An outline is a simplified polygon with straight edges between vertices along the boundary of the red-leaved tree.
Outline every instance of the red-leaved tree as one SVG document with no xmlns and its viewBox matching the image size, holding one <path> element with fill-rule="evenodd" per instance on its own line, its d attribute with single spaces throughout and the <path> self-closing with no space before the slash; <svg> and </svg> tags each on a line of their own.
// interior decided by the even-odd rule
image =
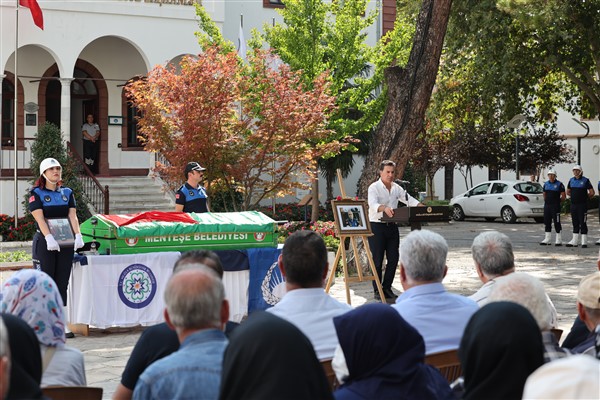
<svg viewBox="0 0 600 400">
<path fill-rule="evenodd" d="M 325 142 L 331 133 L 326 127 L 329 115 L 334 109 L 334 98 L 329 94 L 327 80 L 319 75 L 310 91 L 303 87 L 299 73 L 293 72 L 286 66 L 275 68 L 269 53 L 262 50 L 254 50 L 248 57 L 248 64 L 243 64 L 234 52 L 224 52 L 212 45 L 196 57 L 183 58 L 179 68 L 157 66 L 149 73 L 147 79 L 134 82 L 127 88 L 130 98 L 143 114 L 138 122 L 147 150 L 161 153 L 171 165 L 158 165 L 156 169 L 173 180 L 182 182 L 184 165 L 191 160 L 197 161 L 207 168 L 205 175 L 209 197 L 218 191 L 230 210 L 246 210 L 255 206 L 264 198 L 284 196 L 300 185 L 295 178 L 298 174 L 311 174 L 318 158 L 328 153 L 339 151 L 345 144 L 337 141 Z"/>
</svg>

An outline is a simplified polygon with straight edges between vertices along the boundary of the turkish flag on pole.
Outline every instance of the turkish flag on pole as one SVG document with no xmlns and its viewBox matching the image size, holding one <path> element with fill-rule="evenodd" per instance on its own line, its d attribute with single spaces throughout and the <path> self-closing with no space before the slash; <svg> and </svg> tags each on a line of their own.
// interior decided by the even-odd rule
<svg viewBox="0 0 600 400">
<path fill-rule="evenodd" d="M 42 11 L 37 2 L 37 0 L 19 0 L 19 4 L 24 7 L 29 8 L 31 12 L 33 18 L 34 24 L 43 30 L 44 29 L 43 16 Z"/>
</svg>

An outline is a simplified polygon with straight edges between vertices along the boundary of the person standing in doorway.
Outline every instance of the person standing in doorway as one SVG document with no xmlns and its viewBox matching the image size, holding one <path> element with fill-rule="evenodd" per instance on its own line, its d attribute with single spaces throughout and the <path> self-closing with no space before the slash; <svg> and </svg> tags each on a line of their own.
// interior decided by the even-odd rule
<svg viewBox="0 0 600 400">
<path fill-rule="evenodd" d="M 98 167 L 98 158 L 100 139 L 100 129 L 98 124 L 94 122 L 94 117 L 92 114 L 88 114 L 86 118 L 86 123 L 82 126 L 83 144 L 83 149 L 84 161 L 92 173 L 97 174 L 99 170 Z"/>
<path fill-rule="evenodd" d="M 555 169 L 550 169 L 547 174 L 549 179 L 543 186 L 544 208 L 545 239 L 539 245 L 551 245 L 551 238 L 552 224 L 554 223 L 556 234 L 555 246 L 561 246 L 562 244 L 561 234 L 562 228 L 560 220 L 561 202 L 565 200 L 566 197 L 564 184 L 556 179 L 557 175 Z"/>
<path fill-rule="evenodd" d="M 199 213 L 210 212 L 207 201 L 208 199 L 206 189 L 199 184 L 203 181 L 205 168 L 201 167 L 199 163 L 195 162 L 189 162 L 184 169 L 184 174 L 186 179 L 186 183 L 180 187 L 176 193 L 176 200 L 175 211 L 188 213 L 192 212 Z"/>
<path fill-rule="evenodd" d="M 399 235 L 398 226 L 394 223 L 380 222 L 384 214 L 390 217 L 394 216 L 394 210 L 398 205 L 398 200 L 409 206 L 424 206 L 420 202 L 408 194 L 401 186 L 394 182 L 396 163 L 390 160 L 385 160 L 380 163 L 379 168 L 380 179 L 370 185 L 368 191 L 369 218 L 374 235 L 368 238 L 369 244 L 377 273 L 382 285 L 383 292 L 386 299 L 393 302 L 398 297 L 393 292 L 391 288 L 395 275 L 399 258 Z M 376 285 L 373 280 L 374 298 L 381 301 Z M 382 267 L 384 255 L 388 261 L 382 281 Z"/>
<path fill-rule="evenodd" d="M 587 219 L 587 206 L 588 198 L 592 198 L 595 193 L 592 185 L 589 179 L 583 176 L 583 171 L 580 165 L 575 165 L 572 169 L 574 175 L 569 181 L 567 187 L 567 194 L 571 199 L 571 206 L 570 210 L 572 219 L 573 229 L 573 239 L 565 245 L 568 247 L 577 247 L 579 243 L 579 238 L 581 234 L 581 245 L 583 248 L 587 247 L 587 236 L 588 232 Z"/>
</svg>

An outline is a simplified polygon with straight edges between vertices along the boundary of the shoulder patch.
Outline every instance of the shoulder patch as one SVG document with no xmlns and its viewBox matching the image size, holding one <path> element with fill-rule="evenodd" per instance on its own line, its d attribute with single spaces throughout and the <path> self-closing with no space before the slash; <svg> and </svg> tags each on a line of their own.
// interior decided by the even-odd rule
<svg viewBox="0 0 600 400">
<path fill-rule="evenodd" d="M 180 194 L 178 193 L 175 195 L 176 199 L 179 199 L 180 198 Z"/>
<path fill-rule="evenodd" d="M 35 201 L 35 196 L 33 195 L 32 194 L 29 198 L 29 203 L 31 203 Z"/>
</svg>

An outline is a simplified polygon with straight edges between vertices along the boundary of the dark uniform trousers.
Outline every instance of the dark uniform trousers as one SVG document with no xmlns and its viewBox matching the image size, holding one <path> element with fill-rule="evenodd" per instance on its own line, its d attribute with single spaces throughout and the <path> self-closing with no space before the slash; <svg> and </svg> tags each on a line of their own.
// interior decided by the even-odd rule
<svg viewBox="0 0 600 400">
<path fill-rule="evenodd" d="M 382 285 L 382 289 L 391 289 L 399 259 L 399 233 L 397 224 L 393 223 L 389 223 L 371 222 L 373 236 L 368 237 L 369 244 L 377 273 Z M 382 267 L 384 255 L 388 258 L 384 276 L 382 282 Z M 375 281 L 373 281 L 373 289 L 377 290 Z"/>
<path fill-rule="evenodd" d="M 67 305 L 67 289 L 72 267 L 72 263 L 74 251 L 74 246 L 60 247 L 60 251 L 48 251 L 46 241 L 43 235 L 38 231 L 33 238 L 32 255 L 34 268 L 44 272 L 54 279 L 62 299 L 63 305 Z"/>
<path fill-rule="evenodd" d="M 573 229 L 573 233 L 580 233 L 583 235 L 587 235 L 588 231 L 587 220 L 587 204 L 584 203 L 580 204 L 575 204 L 571 203 L 571 210 L 570 208 L 572 219 Z"/>
<path fill-rule="evenodd" d="M 559 234 L 562 230 L 562 226 L 560 221 L 560 217 L 561 207 L 560 203 L 550 204 L 546 203 L 544 206 L 544 216 L 545 232 L 552 232 L 552 224 L 554 224 L 555 230 Z"/>
</svg>

